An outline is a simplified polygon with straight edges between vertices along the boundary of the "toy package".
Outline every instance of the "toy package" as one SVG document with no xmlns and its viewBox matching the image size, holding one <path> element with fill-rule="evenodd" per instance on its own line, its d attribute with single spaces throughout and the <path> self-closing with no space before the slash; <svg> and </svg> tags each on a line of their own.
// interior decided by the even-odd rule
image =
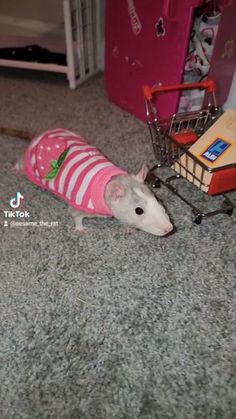
<svg viewBox="0 0 236 419">
<path fill-rule="evenodd" d="M 236 110 L 227 110 L 189 149 L 188 157 L 185 153 L 173 164 L 172 168 L 183 177 L 186 178 L 202 190 L 210 195 L 216 194 L 230 190 L 236 189 Z"/>
</svg>

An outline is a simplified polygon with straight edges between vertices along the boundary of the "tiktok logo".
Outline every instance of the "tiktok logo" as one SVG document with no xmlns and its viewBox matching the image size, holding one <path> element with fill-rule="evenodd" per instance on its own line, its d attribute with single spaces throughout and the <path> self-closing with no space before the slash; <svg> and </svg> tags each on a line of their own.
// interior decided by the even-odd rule
<svg viewBox="0 0 236 419">
<path fill-rule="evenodd" d="M 3 226 L 6 227 L 16 225 L 17 221 L 11 219 L 18 218 L 19 218 L 23 219 L 31 217 L 29 211 L 11 210 L 3 210 L 5 219 Z M 10 199 L 9 203 L 11 208 L 14 209 L 18 209 L 20 206 L 23 199 L 24 201 L 24 197 L 20 192 L 16 192 L 16 196 Z"/>
<path fill-rule="evenodd" d="M 17 192 L 16 195 L 16 197 L 14 197 L 9 201 L 11 208 L 14 208 L 15 209 L 20 207 L 21 203 L 21 202 L 24 198 L 24 196 L 19 192 Z"/>
</svg>

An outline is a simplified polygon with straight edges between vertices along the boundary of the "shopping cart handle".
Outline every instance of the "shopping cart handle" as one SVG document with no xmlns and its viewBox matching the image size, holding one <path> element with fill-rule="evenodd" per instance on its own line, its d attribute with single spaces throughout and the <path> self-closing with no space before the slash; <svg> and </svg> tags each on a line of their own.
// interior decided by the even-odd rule
<svg viewBox="0 0 236 419">
<path fill-rule="evenodd" d="M 207 79 L 207 80 L 200 82 L 192 83 L 188 83 L 172 85 L 168 85 L 152 87 L 148 85 L 144 85 L 143 87 L 143 91 L 144 97 L 146 100 L 151 100 L 153 95 L 153 94 L 174 91 L 179 90 L 194 89 L 198 88 L 207 90 L 210 93 L 214 93 L 216 89 L 215 81 L 211 79 Z"/>
</svg>

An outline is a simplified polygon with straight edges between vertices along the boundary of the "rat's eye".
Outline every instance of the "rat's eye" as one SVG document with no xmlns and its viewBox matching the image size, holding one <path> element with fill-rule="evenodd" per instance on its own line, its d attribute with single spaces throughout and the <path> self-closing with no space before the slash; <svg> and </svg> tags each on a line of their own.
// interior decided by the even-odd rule
<svg viewBox="0 0 236 419">
<path fill-rule="evenodd" d="M 144 213 L 144 210 L 142 208 L 138 207 L 135 209 L 136 214 L 140 215 Z"/>
</svg>

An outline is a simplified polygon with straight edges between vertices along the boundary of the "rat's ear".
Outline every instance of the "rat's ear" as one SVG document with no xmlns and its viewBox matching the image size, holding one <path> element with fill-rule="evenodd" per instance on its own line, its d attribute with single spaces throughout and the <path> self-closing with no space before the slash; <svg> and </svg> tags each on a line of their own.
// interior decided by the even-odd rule
<svg viewBox="0 0 236 419">
<path fill-rule="evenodd" d="M 143 164 L 142 167 L 139 172 L 135 175 L 133 175 L 135 179 L 142 183 L 144 182 L 148 173 L 149 169 L 147 165 L 145 164 Z"/>
<path fill-rule="evenodd" d="M 112 182 L 109 186 L 108 194 L 110 199 L 111 199 L 114 201 L 118 201 L 124 197 L 125 195 L 125 188 L 121 183 L 117 182 Z"/>
</svg>

